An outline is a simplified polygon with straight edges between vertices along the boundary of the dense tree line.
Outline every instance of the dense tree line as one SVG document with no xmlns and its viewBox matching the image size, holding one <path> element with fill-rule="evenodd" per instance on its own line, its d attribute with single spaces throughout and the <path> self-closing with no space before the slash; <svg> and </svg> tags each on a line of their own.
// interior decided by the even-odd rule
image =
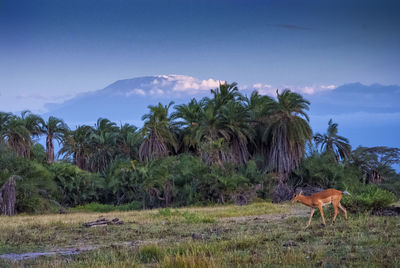
<svg viewBox="0 0 400 268">
<path fill-rule="evenodd" d="M 352 167 L 364 183 L 381 183 L 388 174 L 391 178 L 396 175 L 390 165 L 399 162 L 399 149 L 379 147 L 374 149 L 360 148 L 352 152 L 348 139 L 338 135 L 338 125 L 329 120 L 327 133 L 313 135 L 307 113 L 310 103 L 300 95 L 289 90 L 276 93 L 276 98 L 260 95 L 255 91 L 248 97 L 240 93 L 236 83 L 224 83 L 211 91 L 211 96 L 198 100 L 194 98 L 187 104 L 175 105 L 172 101 L 167 105 L 150 105 L 148 112 L 142 118 L 144 124 L 141 129 L 129 124 L 119 126 L 107 119 L 101 117 L 94 126 L 82 125 L 72 131 L 62 119 L 51 117 L 46 120 L 26 110 L 19 115 L 0 112 L 0 138 L 3 154 L 13 153 L 16 157 L 43 163 L 63 195 L 60 202 L 71 206 L 93 201 L 119 204 L 137 201 L 142 207 L 178 205 L 185 205 L 197 202 L 222 202 L 235 199 L 259 185 L 258 190 L 262 196 L 278 196 L 278 201 L 290 198 L 294 184 L 301 182 L 326 186 L 333 186 L 345 176 L 329 176 L 329 169 L 340 170 Z M 47 137 L 45 150 L 34 140 L 41 135 Z M 321 162 L 318 168 L 324 168 L 324 162 L 332 166 L 318 174 L 313 164 Z M 61 145 L 55 164 L 54 141 Z M 24 173 L 14 166 L 14 173 Z M 11 175 L 12 168 L 2 176 Z"/>
</svg>

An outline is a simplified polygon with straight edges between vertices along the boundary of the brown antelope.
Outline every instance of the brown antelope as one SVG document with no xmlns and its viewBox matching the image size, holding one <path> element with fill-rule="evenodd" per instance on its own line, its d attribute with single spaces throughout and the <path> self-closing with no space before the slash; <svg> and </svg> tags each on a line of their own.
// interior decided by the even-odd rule
<svg viewBox="0 0 400 268">
<path fill-rule="evenodd" d="M 313 194 L 310 196 L 306 196 L 302 195 L 302 191 L 298 194 L 295 195 L 291 201 L 294 203 L 299 202 L 311 208 L 311 212 L 310 217 L 308 223 L 305 228 L 309 227 L 315 210 L 317 208 L 319 208 L 323 224 L 326 225 L 322 207 L 331 203 L 334 208 L 334 215 L 332 223 L 334 223 L 336 219 L 338 212 L 338 207 L 345 213 L 345 217 L 347 221 L 347 211 L 340 203 L 341 197 L 342 199 L 342 194 L 350 194 L 346 191 L 341 191 L 334 189 L 329 189 Z"/>
</svg>

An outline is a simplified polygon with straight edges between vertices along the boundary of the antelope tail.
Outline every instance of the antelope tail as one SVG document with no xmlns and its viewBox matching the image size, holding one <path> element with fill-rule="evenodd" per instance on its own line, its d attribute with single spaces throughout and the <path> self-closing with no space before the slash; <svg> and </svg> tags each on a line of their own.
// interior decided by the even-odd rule
<svg viewBox="0 0 400 268">
<path fill-rule="evenodd" d="M 342 194 L 345 194 L 352 195 L 346 190 L 342 192 L 344 193 Z"/>
</svg>

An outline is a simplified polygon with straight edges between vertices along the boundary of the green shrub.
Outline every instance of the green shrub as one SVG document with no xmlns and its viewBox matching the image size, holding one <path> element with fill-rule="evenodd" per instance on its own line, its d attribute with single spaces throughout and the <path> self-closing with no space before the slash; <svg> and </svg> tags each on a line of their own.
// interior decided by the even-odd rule
<svg viewBox="0 0 400 268">
<path fill-rule="evenodd" d="M 48 170 L 46 165 L 27 159 L 20 157 L 3 145 L 0 145 L 0 187 L 12 175 L 17 175 L 21 177 L 16 182 L 16 199 L 17 197 L 16 208 L 17 212 L 37 213 L 44 212 L 54 212 L 58 210 L 60 206 L 58 203 L 61 197 L 54 179 L 54 174 Z"/>
<path fill-rule="evenodd" d="M 400 199 L 400 174 L 396 174 L 398 175 L 394 176 L 391 178 L 384 181 L 380 184 L 380 187 L 393 193 L 396 195 L 397 199 Z"/>
<path fill-rule="evenodd" d="M 89 202 L 100 201 L 102 196 L 101 195 L 104 188 L 104 179 L 97 175 L 80 169 L 76 166 L 68 163 L 59 162 L 61 163 L 55 163 L 50 166 L 50 170 L 55 174 L 55 180 L 62 195 L 62 203 L 65 205 L 70 205 L 74 206 L 83 204 Z"/>
<path fill-rule="evenodd" d="M 317 152 L 313 152 L 309 157 L 303 159 L 301 163 L 294 173 L 296 182 L 300 181 L 303 184 L 318 186 L 324 188 L 343 188 L 343 182 L 351 180 L 354 181 L 358 181 L 359 173 L 353 168 L 348 167 L 344 164 L 338 163 L 332 159 L 332 155 L 328 154 L 320 154 Z"/>
<path fill-rule="evenodd" d="M 30 159 L 33 160 L 37 161 L 39 163 L 46 163 L 46 151 L 43 145 L 39 144 L 40 143 L 35 143 L 31 148 L 31 152 Z"/>
<path fill-rule="evenodd" d="M 392 203 L 396 201 L 396 198 L 394 194 L 386 190 L 380 188 L 376 185 L 372 184 L 365 185 L 360 183 L 357 188 L 352 188 L 352 190 L 349 190 L 351 194 L 349 195 L 344 195 L 342 202 L 345 207 L 353 211 L 366 211 L 378 209 L 383 208 L 388 206 Z"/>
</svg>

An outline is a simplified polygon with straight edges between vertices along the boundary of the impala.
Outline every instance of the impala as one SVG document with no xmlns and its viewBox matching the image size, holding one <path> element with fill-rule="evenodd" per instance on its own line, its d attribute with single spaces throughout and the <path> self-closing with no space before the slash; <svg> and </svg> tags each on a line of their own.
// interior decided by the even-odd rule
<svg viewBox="0 0 400 268">
<path fill-rule="evenodd" d="M 316 208 L 319 208 L 323 224 L 326 225 L 326 224 L 323 212 L 323 206 L 327 205 L 332 203 L 334 210 L 334 215 L 332 223 L 334 223 L 336 219 L 338 212 L 339 207 L 345 214 L 346 221 L 348 219 L 346 210 L 340 203 L 341 197 L 342 199 L 342 194 L 350 194 L 346 191 L 341 191 L 334 189 L 328 189 L 323 191 L 313 194 L 309 196 L 302 195 L 302 190 L 300 193 L 295 195 L 291 201 L 294 203 L 299 202 L 311 208 L 311 212 L 310 217 L 308 223 L 305 228 L 309 227 L 314 213 Z"/>
</svg>

